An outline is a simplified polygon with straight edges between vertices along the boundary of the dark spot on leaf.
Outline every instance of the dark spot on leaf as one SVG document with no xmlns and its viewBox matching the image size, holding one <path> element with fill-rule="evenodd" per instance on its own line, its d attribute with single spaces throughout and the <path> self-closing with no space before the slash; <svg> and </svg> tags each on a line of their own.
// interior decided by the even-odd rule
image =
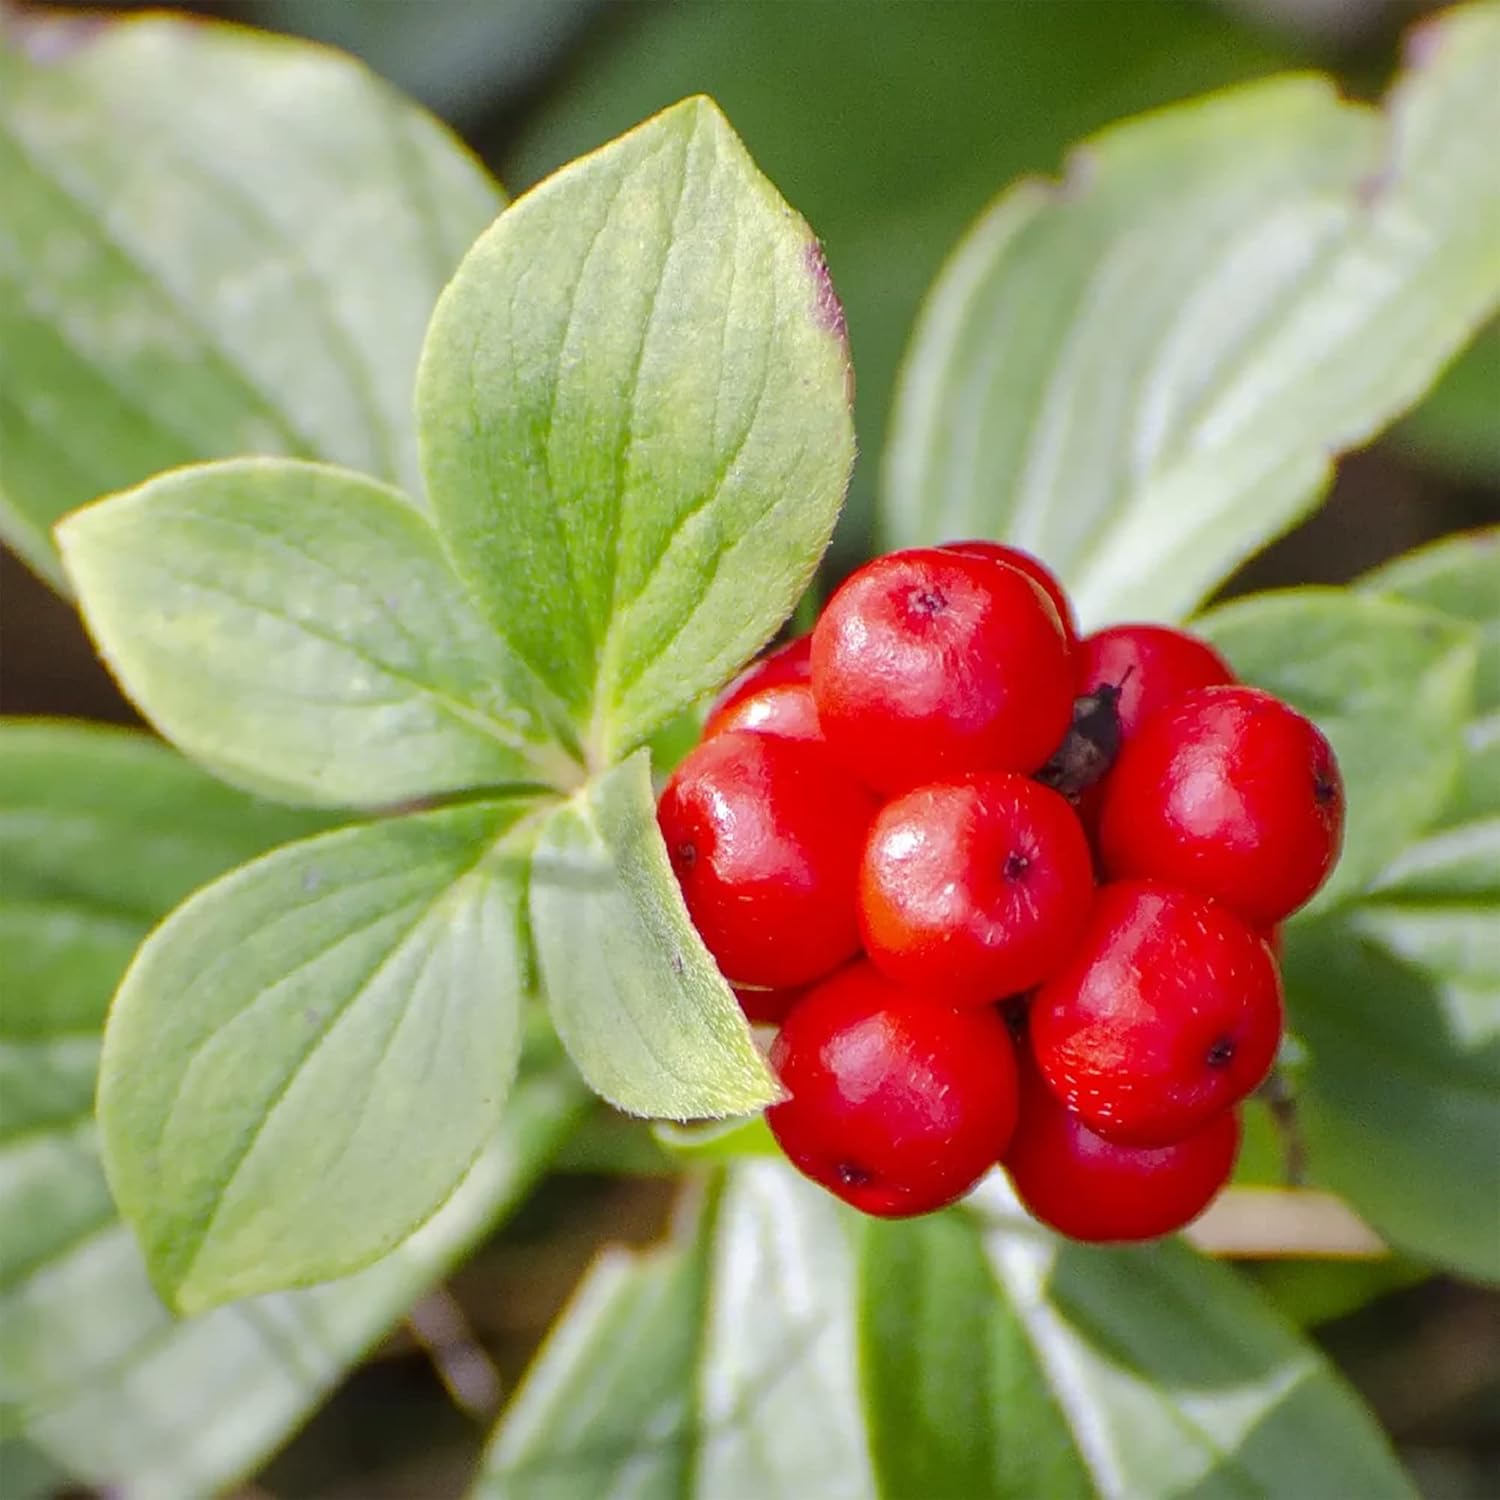
<svg viewBox="0 0 1500 1500">
<path fill-rule="evenodd" d="M 680 953 L 674 950 L 670 955 L 669 962 L 673 973 L 678 976 L 684 975 L 685 970 L 685 963 Z"/>
</svg>

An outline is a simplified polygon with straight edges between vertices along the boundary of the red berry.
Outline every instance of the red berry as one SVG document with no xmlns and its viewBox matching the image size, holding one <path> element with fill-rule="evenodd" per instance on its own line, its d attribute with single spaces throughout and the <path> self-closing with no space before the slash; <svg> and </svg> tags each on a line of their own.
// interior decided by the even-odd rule
<svg viewBox="0 0 1500 1500">
<path fill-rule="evenodd" d="M 722 714 L 746 697 L 773 686 L 786 683 L 808 682 L 810 678 L 811 633 L 793 639 L 767 652 L 748 666 L 723 689 L 710 708 L 709 720 Z"/>
<path fill-rule="evenodd" d="M 864 838 L 876 804 L 821 744 L 742 732 L 727 732 L 697 746 L 678 767 L 659 799 L 658 821 L 693 924 L 731 982 L 775 988 L 801 985 L 826 973 L 858 951 L 855 881 Z"/>
<path fill-rule="evenodd" d="M 1228 663 L 1207 643 L 1182 631 L 1159 625 L 1131 624 L 1107 628 L 1084 638 L 1080 643 L 1078 692 L 1081 697 L 1107 686 L 1119 690 L 1114 706 L 1122 739 L 1130 739 L 1149 715 L 1196 688 L 1233 683 L 1236 679 Z"/>
<path fill-rule="evenodd" d="M 859 876 L 861 930 L 867 954 L 897 983 L 927 988 L 953 1004 L 984 1004 L 1035 986 L 1062 964 L 1086 916 L 1093 893 L 1092 858 L 1082 829 L 1064 797 L 1016 773 L 989 773 L 917 788 L 884 805 L 869 832 Z"/>
<path fill-rule="evenodd" d="M 780 1025 L 804 992 L 798 988 L 773 989 L 744 986 L 734 986 L 734 992 L 748 1021 L 755 1024 Z"/>
<path fill-rule="evenodd" d="M 1328 741 L 1307 719 L 1270 694 L 1249 688 L 1221 686 L 1195 690 L 1152 716 L 1124 748 L 1108 781 L 1100 822 L 1100 853 L 1108 875 L 1158 878 L 1220 899 L 1260 928 L 1270 928 L 1307 901 L 1327 877 L 1337 856 L 1342 834 L 1343 789 L 1336 761 Z"/>
<path fill-rule="evenodd" d="M 970 539 L 943 544 L 942 549 L 1001 562 L 1023 573 L 1042 588 L 1052 602 L 1071 642 L 1076 642 L 1078 635 L 1076 618 L 1070 601 L 1059 579 L 1041 560 L 1025 550 L 1002 543 L 979 539 Z"/>
<path fill-rule="evenodd" d="M 821 732 L 810 685 L 806 681 L 775 683 L 744 696 L 711 714 L 702 731 L 702 739 L 707 740 L 722 732 L 733 730 L 770 734 L 792 739 L 821 740 Z"/>
<path fill-rule="evenodd" d="M 1133 1145 L 1158 1146 L 1181 1139 L 1250 1093 L 1269 1072 L 1281 1037 L 1282 1001 L 1277 967 L 1263 939 L 1230 910 L 1202 896 L 1153 882 L 1131 881 L 1102 887 L 1070 961 L 1034 996 L 1028 1019 L 1034 1054 L 1049 1088 L 1094 1131 Z"/>
<path fill-rule="evenodd" d="M 880 557 L 853 574 L 835 593 L 813 633 L 812 680 L 820 723 L 829 745 L 869 784 L 890 793 L 972 770 L 1034 770 L 1045 761 L 1071 722 L 1073 676 L 1070 648 L 1056 611 L 1040 589 L 1015 569 L 990 560 L 937 549 L 915 549 Z"/>
<path fill-rule="evenodd" d="M 1094 1242 L 1140 1241 L 1171 1233 L 1194 1219 L 1228 1181 L 1237 1157 L 1241 1123 L 1235 1110 L 1223 1111 L 1177 1142 L 1157 1148 L 1130 1147 L 1095 1133 L 1051 1095 L 1030 1066 L 1023 1063 L 1019 1120 L 1003 1163 L 1023 1204 L 1039 1220 L 1075 1240 Z"/>
<path fill-rule="evenodd" d="M 933 994 L 897 987 L 866 962 L 856 962 L 807 992 L 786 1020 L 773 1045 L 770 1059 L 789 1098 L 767 1110 L 767 1123 L 792 1162 L 808 1176 L 860 1210 L 884 1217 L 904 1217 L 940 1209 L 965 1194 L 1000 1156 L 1009 1141 L 1017 1115 L 1017 1081 L 1014 1051 L 1006 1025 L 994 1009 L 949 1010 Z"/>
</svg>

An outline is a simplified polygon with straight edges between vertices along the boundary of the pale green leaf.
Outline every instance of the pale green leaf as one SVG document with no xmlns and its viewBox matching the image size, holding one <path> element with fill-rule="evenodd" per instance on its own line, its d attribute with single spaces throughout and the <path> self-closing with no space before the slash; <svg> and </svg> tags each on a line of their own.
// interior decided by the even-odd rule
<svg viewBox="0 0 1500 1500">
<path fill-rule="evenodd" d="M 582 1286 L 569 1313 L 556 1325 L 496 1433 L 476 1493 L 488 1500 L 606 1500 L 746 1496 L 761 1500 L 866 1500 L 874 1491 L 854 1373 L 855 1334 L 851 1297 L 855 1263 L 846 1220 L 834 1201 L 775 1162 L 740 1169 L 708 1198 L 685 1242 L 643 1258 L 610 1257 Z"/>
<path fill-rule="evenodd" d="M 1500 528 L 1493 527 L 1454 535 L 1407 555 L 1365 576 L 1360 585 L 1364 590 L 1404 598 L 1475 626 L 1481 634 L 1473 716 L 1466 730 L 1467 753 L 1458 793 L 1445 811 L 1443 822 L 1458 823 L 1468 818 L 1500 814 Z"/>
<path fill-rule="evenodd" d="M 509 209 L 472 249 L 438 305 L 418 375 L 418 415 L 429 495 L 455 562 L 508 641 L 571 709 L 598 766 L 617 760 L 697 696 L 721 683 L 790 613 L 831 533 L 853 456 L 842 316 L 813 235 L 760 174 L 715 106 L 692 98 L 560 172 Z"/>
<path fill-rule="evenodd" d="M 378 1340 L 528 1190 L 579 1114 L 585 1095 L 565 1064 L 522 1070 L 500 1131 L 441 1210 L 389 1254 L 352 1277 L 308 1289 L 252 1298 L 183 1321 L 172 1318 L 153 1290 L 134 1239 L 126 1227 L 109 1214 L 0 1290 L 0 1422 L 13 1424 L 75 1480 L 130 1496 L 207 1496 L 221 1493 L 280 1446 Z M 89 1151 L 53 1160 L 50 1200 L 33 1204 L 40 1213 L 78 1193 L 96 1191 L 107 1204 L 96 1154 Z M 10 1206 L 16 1178 L 11 1149 L 0 1147 L 0 1191 Z"/>
<path fill-rule="evenodd" d="M 727 1161 L 746 1156 L 780 1156 L 781 1150 L 770 1130 L 763 1113 L 746 1118 L 714 1121 L 704 1124 L 681 1124 L 671 1120 L 657 1120 L 650 1126 L 652 1139 L 664 1154 L 664 1160 L 682 1163 Z"/>
<path fill-rule="evenodd" d="M 0 897 L 42 903 L 110 921 L 129 919 L 143 931 L 196 888 L 273 845 L 314 833 L 327 825 L 328 816 L 260 801 L 225 786 L 143 734 L 98 726 L 37 719 L 0 719 Z M 59 956 L 66 958 L 66 932 L 58 939 Z M 96 1018 L 92 1010 L 78 1017 L 81 1024 Z"/>
<path fill-rule="evenodd" d="M 961 534 L 999 535 L 1044 555 L 1071 587 L 1083 621 L 1181 617 L 1241 561 L 1308 512 L 1329 478 L 1331 455 L 1362 443 L 1414 402 L 1500 301 L 1500 184 L 1488 142 L 1500 136 L 1500 8 L 1473 4 L 1436 17 L 1413 38 L 1408 72 L 1383 115 L 1342 99 L 1327 80 L 1292 77 L 1232 91 L 1111 129 L 1076 151 L 1062 184 L 1021 183 L 980 220 L 940 279 L 913 338 L 888 453 L 883 512 L 889 541 L 909 545 Z"/>
<path fill-rule="evenodd" d="M 513 1500 L 580 1495 L 656 1500 L 886 1496 L 890 1500 L 1172 1495 L 1239 1500 L 1248 1495 L 1408 1497 L 1413 1493 L 1369 1414 L 1320 1357 L 1232 1273 L 1175 1242 L 1120 1252 L 1065 1244 L 1025 1219 L 997 1176 L 962 1208 L 926 1222 L 864 1225 L 781 1163 L 739 1166 L 704 1207 L 690 1238 L 640 1261 L 608 1260 L 549 1338 L 491 1444 L 478 1495 Z"/>
<path fill-rule="evenodd" d="M 499 1134 L 449 1203 L 387 1259 L 343 1283 L 241 1303 L 186 1322 L 174 1322 L 150 1286 L 135 1240 L 114 1215 L 87 1122 L 101 1019 L 131 949 L 166 909 L 194 888 L 271 843 L 313 832 L 321 820 L 235 793 L 140 734 L 12 720 L 0 727 L 0 1043 L 0 1116 L 22 1128 L 0 1137 L 0 1194 L 5 1273 L 0 1291 L 0 1431 L 22 1433 L 25 1447 L 77 1481 L 131 1495 L 194 1496 L 220 1492 L 274 1449 L 411 1303 L 522 1193 L 580 1115 L 584 1093 L 565 1065 L 541 1056 L 525 1067 Z M 7 1495 L 25 1480 L 20 1448 L 0 1449 Z"/>
<path fill-rule="evenodd" d="M 141 1238 L 155 1284 L 182 1311 L 349 1272 L 385 1252 L 440 1207 L 498 1126 L 520 1043 L 521 1006 L 531 987 L 523 899 L 531 828 L 525 801 L 477 802 L 335 832 L 280 849 L 199 891 L 150 937 L 127 972 L 111 1010 L 101 1070 L 99 1114 L 111 1187 L 122 1212 Z"/>
<path fill-rule="evenodd" d="M 1455 826 L 1412 844 L 1374 881 L 1365 897 L 1331 918 L 1289 928 L 1285 963 L 1290 1021 L 1309 1049 L 1299 1092 L 1299 1116 L 1316 1179 L 1344 1194 L 1384 1237 L 1405 1249 L 1467 1275 L 1500 1282 L 1500 1194 L 1491 1191 L 1500 1154 L 1500 816 Z"/>
<path fill-rule="evenodd" d="M 0 473 L 0 531 L 51 581 L 62 582 L 48 532 L 55 518 L 85 501 L 186 461 L 248 453 L 288 454 L 343 463 L 420 491 L 410 393 L 422 337 L 436 297 L 464 251 L 500 206 L 497 188 L 448 132 L 350 59 L 324 49 L 206 20 L 152 16 L 78 28 L 76 18 L 30 17 L 12 22 L 0 40 Z"/>
<path fill-rule="evenodd" d="M 531 923 L 544 987 L 559 1035 L 589 1084 L 607 1100 L 634 1114 L 681 1119 L 750 1113 L 775 1099 L 776 1091 L 737 1002 L 690 923 L 655 820 L 647 755 L 643 752 L 595 780 L 549 817 L 537 841 L 531 875 Z"/>
<path fill-rule="evenodd" d="M 1473 699 L 1477 644 L 1473 628 L 1417 607 L 1337 589 L 1298 589 L 1254 596 L 1218 608 L 1194 622 L 1194 629 L 1218 646 L 1244 680 L 1275 693 L 1312 719 L 1333 743 L 1345 784 L 1346 810 L 1344 846 L 1333 875 L 1310 909 L 1316 913 L 1358 893 L 1375 873 L 1433 821 L 1453 791 L 1463 765 L 1465 729 Z"/>
<path fill-rule="evenodd" d="M 1068 143 L 1121 117 L 1275 69 L 1285 61 L 1262 30 L 1238 25 L 1223 6 L 1200 4 L 728 4 L 616 6 L 608 44 L 572 55 L 565 77 L 529 109 L 503 163 L 507 181 L 528 185 L 669 101 L 699 90 L 712 95 L 779 187 L 817 229 L 846 311 L 859 391 L 856 412 L 860 457 L 833 546 L 835 572 L 864 560 L 872 550 L 875 474 L 900 355 L 923 295 L 961 232 L 1003 184 L 1052 166 Z"/>
<path fill-rule="evenodd" d="M 57 529 L 63 558 L 90 630 L 128 695 L 159 729 L 188 754 L 231 781 L 290 800 L 371 806 L 481 785 L 575 781 L 578 767 L 555 744 L 530 679 L 470 604 L 427 521 L 390 488 L 352 472 L 285 459 L 243 459 L 177 470 L 70 515 Z"/>
<path fill-rule="evenodd" d="M 1393 609 L 1392 596 L 1443 612 L 1453 628 L 1479 631 L 1479 664 L 1471 713 L 1458 723 L 1461 770 L 1455 794 L 1430 808 L 1425 825 L 1411 827 L 1355 901 L 1332 918 L 1290 929 L 1286 969 L 1291 1021 L 1308 1048 L 1298 1112 L 1316 1178 L 1343 1193 L 1390 1242 L 1462 1274 L 1500 1282 L 1500 1195 L 1491 1191 L 1500 1154 L 1500 552 L 1495 531 L 1458 534 L 1390 563 L 1364 579 L 1363 609 Z M 1428 694 L 1414 693 L 1368 729 L 1369 760 L 1399 765 L 1437 717 Z M 1396 810 L 1383 798 L 1362 814 L 1376 824 Z"/>
<path fill-rule="evenodd" d="M 1492 533 L 1453 537 L 1379 569 L 1355 592 L 1312 590 L 1262 596 L 1214 611 L 1199 623 L 1242 672 L 1305 709 L 1331 734 L 1344 768 L 1349 809 L 1345 855 L 1326 893 L 1288 928 L 1285 964 L 1290 1024 L 1307 1053 L 1296 1072 L 1298 1115 L 1313 1178 L 1347 1197 L 1385 1238 L 1408 1251 L 1466 1274 L 1500 1280 L 1500 1197 L 1477 1186 L 1493 1178 L 1500 1140 L 1500 804 L 1484 794 L 1495 779 L 1492 722 L 1500 705 L 1500 578 Z"/>
<path fill-rule="evenodd" d="M 1394 430 L 1393 439 L 1403 448 L 1461 481 L 1494 484 L 1500 481 L 1500 424 L 1494 417 L 1500 402 L 1500 323 L 1491 323 L 1446 371 L 1426 399 Z"/>
</svg>

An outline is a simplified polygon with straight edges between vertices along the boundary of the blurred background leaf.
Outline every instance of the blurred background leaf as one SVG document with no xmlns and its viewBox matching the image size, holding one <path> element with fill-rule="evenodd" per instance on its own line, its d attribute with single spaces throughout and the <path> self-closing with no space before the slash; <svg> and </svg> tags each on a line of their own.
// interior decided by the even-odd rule
<svg viewBox="0 0 1500 1500">
<path fill-rule="evenodd" d="M 1360 590 L 1292 590 L 1242 600 L 1209 613 L 1198 622 L 1246 678 L 1283 696 L 1326 727 L 1344 766 L 1349 810 L 1348 857 L 1323 895 L 1287 926 L 1284 964 L 1290 1024 L 1307 1051 L 1293 1075 L 1312 1179 L 1345 1195 L 1379 1232 L 1405 1251 L 1476 1279 L 1500 1283 L 1500 1202 L 1495 1165 L 1500 1159 L 1500 776 L 1496 776 L 1496 718 L 1500 700 L 1500 531 L 1460 535 L 1398 560 L 1366 578 Z"/>
<path fill-rule="evenodd" d="M 518 1500 L 628 1492 L 642 1500 L 737 1496 L 954 1500 L 1144 1494 L 1406 1496 L 1413 1493 L 1368 1414 L 1321 1359 L 1231 1273 L 1175 1241 L 1128 1251 L 1064 1244 L 1024 1216 L 997 1175 L 961 1208 L 914 1223 L 864 1222 L 780 1163 L 759 1162 L 734 1168 L 675 1246 L 636 1261 L 616 1256 L 600 1264 L 554 1331 L 497 1432 L 477 1495 Z"/>
<path fill-rule="evenodd" d="M 505 1126 L 440 1212 L 390 1255 L 357 1276 L 305 1291 L 237 1303 L 196 1319 L 175 1322 L 150 1287 L 136 1242 L 115 1214 L 102 1173 L 91 1114 L 101 1021 L 121 971 L 144 932 L 194 887 L 276 842 L 317 830 L 325 819 L 260 802 L 219 784 L 151 740 L 115 731 L 12 721 L 0 729 L 0 966 L 6 977 L 0 1011 L 0 1194 L 7 1208 L 0 1260 L 0 1431 L 16 1441 L 0 1451 L 0 1488 L 8 1498 L 25 1492 L 42 1455 L 69 1477 L 127 1494 L 186 1496 L 213 1493 L 254 1467 L 306 1419 L 343 1375 L 531 1185 L 583 1109 L 584 1092 L 553 1046 L 533 1055 L 511 1100 Z"/>
<path fill-rule="evenodd" d="M 446 130 L 345 57 L 247 31 L 157 16 L 83 30 L 37 18 L 0 33 L 0 532 L 36 569 L 62 587 L 48 529 L 66 511 L 101 494 L 195 459 L 272 452 L 344 463 L 421 493 L 410 398 L 419 347 L 437 293 L 474 237 L 500 208 L 499 190 Z"/>
</svg>

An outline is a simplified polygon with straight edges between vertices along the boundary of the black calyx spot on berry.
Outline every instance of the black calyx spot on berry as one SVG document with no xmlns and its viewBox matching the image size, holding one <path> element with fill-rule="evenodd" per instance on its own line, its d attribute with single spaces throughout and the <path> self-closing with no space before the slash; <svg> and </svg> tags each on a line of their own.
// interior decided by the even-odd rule
<svg viewBox="0 0 1500 1500">
<path fill-rule="evenodd" d="M 1014 1040 L 1020 1041 L 1026 1036 L 1030 997 L 1027 993 L 1009 997 L 1000 1003 L 1001 1016 Z"/>
<path fill-rule="evenodd" d="M 698 852 L 695 844 L 684 841 L 676 845 L 672 852 L 672 861 L 679 869 L 691 869 L 697 861 Z"/>
<path fill-rule="evenodd" d="M 835 1172 L 840 1182 L 846 1187 L 855 1188 L 869 1185 L 873 1180 L 873 1174 L 855 1163 L 845 1161 L 836 1165 Z"/>
<path fill-rule="evenodd" d="M 1004 878 L 1009 882 L 1016 883 L 1023 880 L 1031 865 L 1030 859 L 1023 853 L 1019 851 L 1012 851 L 1005 861 L 1002 870 Z"/>
<path fill-rule="evenodd" d="M 1331 807 L 1336 801 L 1338 796 L 1338 788 L 1333 778 L 1325 773 L 1316 776 L 1314 780 L 1313 792 L 1316 803 L 1323 808 Z"/>
<path fill-rule="evenodd" d="M 1063 795 L 1075 798 L 1104 777 L 1112 767 L 1120 751 L 1121 733 L 1118 703 L 1124 683 L 1104 684 L 1075 700 L 1072 723 L 1060 746 L 1035 778 Z"/>
<path fill-rule="evenodd" d="M 1210 1046 L 1205 1055 L 1205 1061 L 1210 1068 L 1220 1069 L 1228 1066 L 1235 1056 L 1236 1044 L 1232 1038 L 1221 1037 Z"/>
</svg>

